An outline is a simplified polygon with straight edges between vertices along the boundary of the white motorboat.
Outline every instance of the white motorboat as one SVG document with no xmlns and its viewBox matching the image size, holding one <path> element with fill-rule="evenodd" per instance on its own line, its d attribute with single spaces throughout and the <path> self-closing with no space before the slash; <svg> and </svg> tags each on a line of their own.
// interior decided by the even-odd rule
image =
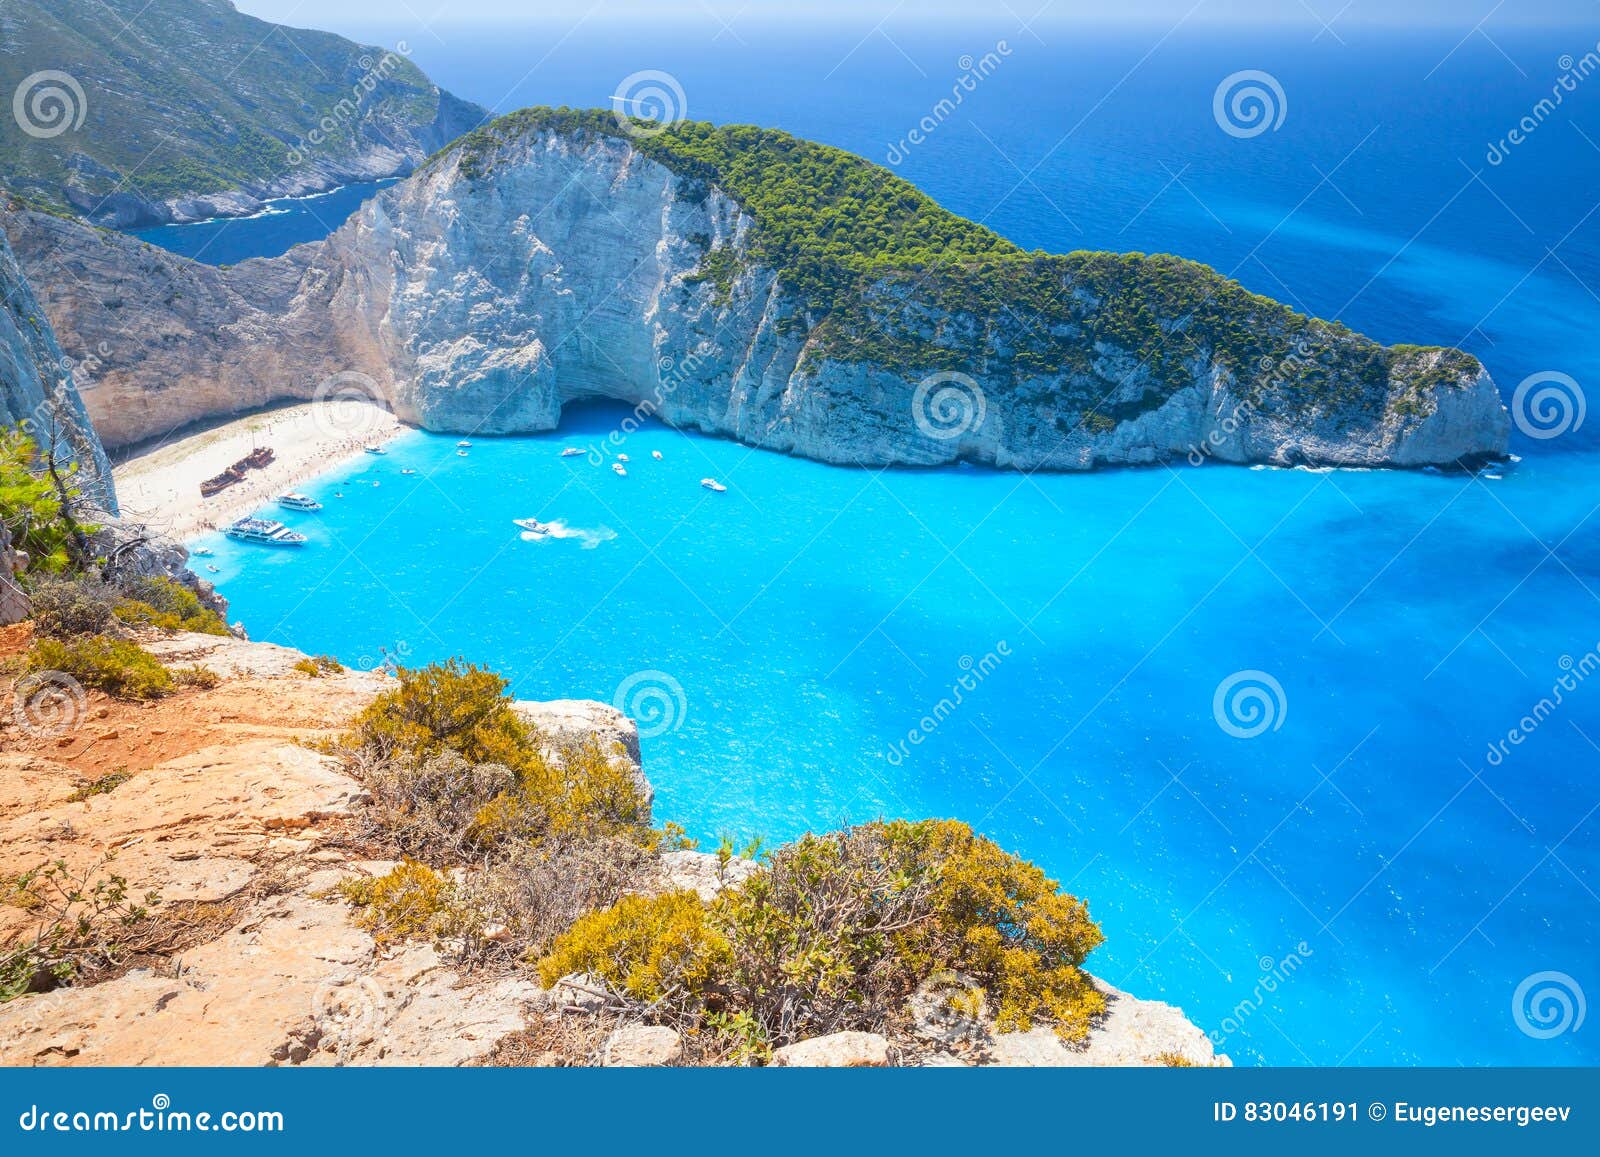
<svg viewBox="0 0 1600 1157">
<path fill-rule="evenodd" d="M 305 535 L 291 530 L 278 521 L 255 518 L 243 518 L 228 526 L 223 533 L 238 540 L 269 545 L 301 545 L 307 541 Z"/>
<path fill-rule="evenodd" d="M 198 547 L 190 552 L 192 556 L 203 557 L 211 557 L 214 553 L 211 549 L 203 547 Z"/>
<path fill-rule="evenodd" d="M 702 487 L 715 492 L 725 492 L 727 487 L 715 479 L 708 477 L 702 479 L 700 483 Z"/>
<path fill-rule="evenodd" d="M 616 455 L 617 462 L 626 463 L 631 461 L 628 455 L 624 453 L 620 453 Z"/>
<path fill-rule="evenodd" d="M 366 444 L 363 448 L 366 453 L 374 455 L 385 455 L 388 451 L 383 447 L 376 444 Z"/>
<path fill-rule="evenodd" d="M 663 459 L 662 451 L 657 450 L 652 452 L 652 458 L 659 461 Z"/>
<path fill-rule="evenodd" d="M 553 530 L 553 525 L 542 523 L 536 519 L 514 519 L 512 523 L 527 532 L 537 535 L 549 535 Z"/>
<path fill-rule="evenodd" d="M 622 463 L 619 462 L 612 465 L 612 470 L 620 477 L 626 477 L 628 472 Z"/>
<path fill-rule="evenodd" d="M 299 492 L 290 492 L 279 496 L 278 501 L 279 505 L 289 509 L 310 512 L 320 511 L 324 508 L 321 503 Z"/>
<path fill-rule="evenodd" d="M 403 475 L 414 475 L 418 472 L 412 468 L 404 468 L 399 472 Z"/>
<path fill-rule="evenodd" d="M 575 447 L 567 447 L 562 450 L 560 456 L 563 457 L 571 457 L 583 455 L 585 450 Z"/>
<path fill-rule="evenodd" d="M 463 448 L 459 448 L 456 452 L 458 456 L 464 457 L 468 456 L 468 450 Z"/>
</svg>

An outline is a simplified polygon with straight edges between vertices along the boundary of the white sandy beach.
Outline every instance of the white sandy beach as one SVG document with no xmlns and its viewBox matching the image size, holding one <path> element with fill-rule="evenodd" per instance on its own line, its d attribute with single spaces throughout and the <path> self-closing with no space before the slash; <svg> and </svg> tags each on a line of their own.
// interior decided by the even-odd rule
<svg viewBox="0 0 1600 1157">
<path fill-rule="evenodd" d="M 364 453 L 364 445 L 386 442 L 406 430 L 391 413 L 374 404 L 341 400 L 336 403 L 303 403 L 249 415 L 148 449 L 114 467 L 113 476 L 122 512 L 181 542 L 257 511 L 271 517 L 277 496 Z M 201 496 L 199 484 L 262 445 L 272 448 L 276 456 L 270 467 L 248 471 L 244 480 L 207 499 Z"/>
</svg>

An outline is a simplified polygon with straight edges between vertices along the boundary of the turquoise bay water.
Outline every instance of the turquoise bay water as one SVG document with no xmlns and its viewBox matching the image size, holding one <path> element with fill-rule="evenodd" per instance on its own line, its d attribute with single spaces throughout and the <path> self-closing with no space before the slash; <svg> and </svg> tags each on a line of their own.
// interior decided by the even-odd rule
<svg viewBox="0 0 1600 1157">
<path fill-rule="evenodd" d="M 1520 1029 L 1512 998 L 1524 978 L 1552 970 L 1599 994 L 1600 680 L 1578 681 L 1552 713 L 1536 707 L 1600 642 L 1595 421 L 1554 440 L 1514 439 L 1522 461 L 1501 477 L 1190 468 L 1029 477 L 975 470 L 864 472 L 836 469 L 652 426 L 628 438 L 629 478 L 557 451 L 602 440 L 622 416 L 601 406 L 570 411 L 558 436 L 482 440 L 460 458 L 453 438 L 420 434 L 308 488 L 328 504 L 322 515 L 285 517 L 312 535 L 303 551 L 276 553 L 214 541 L 216 578 L 253 635 L 360 663 L 466 655 L 512 674 L 520 697 L 632 695 L 660 813 L 705 838 L 795 833 L 881 815 L 956 815 L 1038 861 L 1091 903 L 1108 936 L 1090 964 L 1114 984 L 1180 1004 L 1241 1063 L 1595 1064 L 1600 1056 L 1593 1025 L 1542 1040 Z M 879 158 L 950 87 L 957 57 L 1011 36 L 1015 54 L 899 170 L 943 202 L 1028 246 L 1169 250 L 1210 262 L 1252 287 L 1391 341 L 1459 343 L 1483 358 L 1505 393 L 1539 370 L 1599 382 L 1600 158 L 1593 81 L 1498 168 L 1482 155 L 1549 88 L 1559 56 L 1594 44 L 1582 31 L 1458 38 L 1140 37 L 1038 41 L 1000 21 L 993 27 L 868 39 L 631 37 L 586 29 L 547 44 L 510 31 L 411 38 L 424 69 L 482 104 L 602 104 L 619 76 L 664 66 L 685 84 L 691 116 L 774 124 Z M 1281 131 L 1238 141 L 1210 119 L 1216 81 L 1246 67 L 1273 71 L 1291 102 Z M 1218 726 L 1213 694 L 1237 671 L 1264 671 L 1282 686 L 1278 726 L 1246 740 Z M 281 217 L 226 225 L 243 253 L 282 251 Z M 559 519 L 582 536 L 526 543 L 510 519 Z M 709 474 L 730 484 L 720 496 L 697 486 Z M 965 675 L 960 708 L 939 707 Z M 648 735 L 663 704 L 673 726 Z"/>
</svg>

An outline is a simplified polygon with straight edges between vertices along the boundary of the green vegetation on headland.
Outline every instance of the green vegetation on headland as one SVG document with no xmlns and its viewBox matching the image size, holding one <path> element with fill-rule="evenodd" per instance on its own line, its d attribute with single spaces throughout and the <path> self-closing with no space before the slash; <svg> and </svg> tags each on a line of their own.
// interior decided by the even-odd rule
<svg viewBox="0 0 1600 1157">
<path fill-rule="evenodd" d="M 231 4 L 190 0 L 8 0 L 4 14 L 9 51 L 0 55 L 0 91 L 18 96 L 18 115 L 0 118 L 0 178 L 19 195 L 49 208 L 89 213 L 102 220 L 134 203 L 267 187 L 305 164 L 323 162 L 337 172 L 340 163 L 376 148 L 422 156 L 480 118 L 484 111 L 439 90 L 401 52 L 363 46 L 329 33 L 279 27 L 238 12 Z"/>
<path fill-rule="evenodd" d="M 893 173 L 847 152 L 765 128 L 683 121 L 630 135 L 609 111 L 531 108 L 505 115 L 466 136 L 447 150 L 468 180 L 490 180 L 502 147 L 540 131 L 621 139 L 679 175 L 678 198 L 702 200 L 713 183 L 735 199 L 754 219 L 746 260 L 775 271 L 793 294 L 820 356 L 872 363 L 918 376 L 951 369 L 1007 383 L 1056 413 L 1058 422 L 1102 430 L 1151 409 L 1216 368 L 1232 374 L 1239 399 L 1266 410 L 1382 416 L 1393 379 L 1406 383 L 1396 412 L 1425 413 L 1433 386 L 1471 381 L 1480 367 L 1461 351 L 1382 346 L 1335 323 L 1306 317 L 1198 263 L 1172 256 L 1080 251 L 1063 255 L 1025 251 L 984 227 L 951 213 Z M 714 282 L 722 305 L 743 269 L 738 254 L 709 248 L 697 279 Z"/>
</svg>

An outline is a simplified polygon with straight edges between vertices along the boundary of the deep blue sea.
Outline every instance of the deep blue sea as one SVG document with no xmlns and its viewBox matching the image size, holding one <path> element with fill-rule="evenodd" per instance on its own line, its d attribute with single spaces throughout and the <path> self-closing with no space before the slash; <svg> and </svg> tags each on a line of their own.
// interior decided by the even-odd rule
<svg viewBox="0 0 1600 1157">
<path fill-rule="evenodd" d="M 451 438 L 417 434 L 313 487 L 326 512 L 286 518 L 312 536 L 303 551 L 275 553 L 214 542 L 219 584 L 253 635 L 361 663 L 467 655 L 512 674 L 518 696 L 620 696 L 642 715 L 659 813 L 702 837 L 794 834 L 876 816 L 956 815 L 1041 863 L 1090 902 L 1108 937 L 1090 965 L 1115 985 L 1180 1004 L 1240 1064 L 1592 1064 L 1600 1061 L 1600 1026 L 1577 1018 L 1600 987 L 1600 677 L 1586 682 L 1600 638 L 1599 417 L 1552 438 L 1515 437 L 1519 462 L 1494 476 L 1187 468 L 1033 477 L 971 469 L 871 472 L 836 469 L 653 426 L 627 439 L 628 478 L 558 450 L 603 439 L 620 413 L 588 406 L 549 437 L 480 440 L 462 457 Z M 1597 30 L 1375 35 L 1348 28 L 1257 36 L 1022 28 L 1008 15 L 985 27 L 781 36 L 736 17 L 732 30 L 348 30 L 380 43 L 406 37 L 417 61 L 447 88 L 501 109 L 533 103 L 603 104 L 624 75 L 649 68 L 674 74 L 693 117 L 776 125 L 882 160 L 1002 38 L 1009 53 L 895 168 L 942 202 L 1029 247 L 1171 251 L 1208 262 L 1251 287 L 1387 340 L 1458 344 L 1481 356 L 1508 397 L 1526 376 L 1555 371 L 1592 390 L 1600 380 L 1600 77 L 1580 83 L 1495 165 L 1485 155 L 1597 40 Z M 1243 69 L 1269 72 L 1285 95 L 1279 128 L 1245 139 L 1219 129 L 1212 100 L 1221 79 Z M 1231 714 L 1213 700 L 1242 671 L 1267 688 L 1267 717 Z M 255 253 L 282 249 L 284 216 L 222 226 Z M 561 519 L 571 538 L 524 542 L 511 518 Z"/>
</svg>

